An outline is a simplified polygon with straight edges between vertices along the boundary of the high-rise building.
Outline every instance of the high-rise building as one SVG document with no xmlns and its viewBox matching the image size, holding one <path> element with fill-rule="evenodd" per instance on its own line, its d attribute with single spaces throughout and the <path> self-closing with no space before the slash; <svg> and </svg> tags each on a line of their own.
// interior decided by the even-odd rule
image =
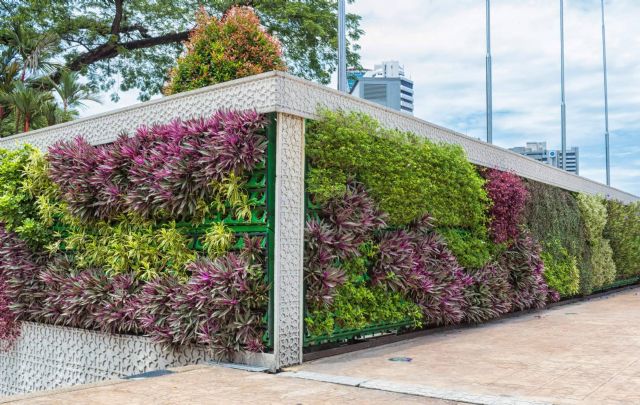
<svg viewBox="0 0 640 405">
<path fill-rule="evenodd" d="M 559 168 L 562 168 L 563 157 L 561 150 L 548 150 L 546 142 L 527 142 L 526 146 L 510 148 L 510 150 L 520 154 Z M 573 147 L 566 151 L 566 171 L 579 174 L 579 147 Z"/>
<path fill-rule="evenodd" d="M 414 90 L 414 86 L 413 81 L 406 77 L 404 67 L 400 65 L 398 61 L 388 61 L 375 65 L 373 70 L 349 70 L 347 74 L 351 94 L 359 97 L 405 113 L 413 114 Z"/>
</svg>

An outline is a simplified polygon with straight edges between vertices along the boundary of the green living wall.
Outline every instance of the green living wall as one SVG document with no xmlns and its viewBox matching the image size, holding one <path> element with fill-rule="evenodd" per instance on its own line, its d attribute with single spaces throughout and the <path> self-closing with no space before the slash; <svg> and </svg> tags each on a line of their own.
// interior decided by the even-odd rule
<svg viewBox="0 0 640 405">
<path fill-rule="evenodd" d="M 307 169 L 307 221 L 305 234 L 306 344 L 314 344 L 406 328 L 467 322 L 481 322 L 511 311 L 543 307 L 547 302 L 607 288 L 617 279 L 629 280 L 640 274 L 635 258 L 639 254 L 638 204 L 628 205 L 579 194 L 520 178 L 515 174 L 471 165 L 460 146 L 435 143 L 413 134 L 384 128 L 373 118 L 357 113 L 323 111 L 321 119 L 309 123 L 306 139 Z"/>
<path fill-rule="evenodd" d="M 207 344 L 220 358 L 238 350 L 263 351 L 271 344 L 268 328 L 269 275 L 269 211 L 274 172 L 269 169 L 269 133 L 270 120 L 254 111 L 225 111 L 186 121 L 177 119 L 167 124 L 132 128 L 131 136 L 124 135 L 110 145 L 92 146 L 81 137 L 55 143 L 45 154 L 27 146 L 12 151 L 0 150 L 0 342 L 5 349 L 19 336 L 19 322 L 24 320 L 120 333 L 144 334 L 170 346 L 191 343 Z"/>
</svg>

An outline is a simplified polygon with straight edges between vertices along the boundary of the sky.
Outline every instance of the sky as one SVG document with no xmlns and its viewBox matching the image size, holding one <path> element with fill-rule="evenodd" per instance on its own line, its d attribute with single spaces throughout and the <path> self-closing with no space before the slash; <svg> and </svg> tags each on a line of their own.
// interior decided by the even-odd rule
<svg viewBox="0 0 640 405">
<path fill-rule="evenodd" d="M 365 34 L 360 41 L 362 66 L 371 68 L 382 60 L 399 60 L 415 83 L 415 116 L 477 138 L 486 139 L 485 112 L 485 0 L 399 0 L 391 3 L 387 0 L 359 0 L 347 6 L 347 11 L 361 15 Z M 550 148 L 560 149 L 560 57 L 558 0 L 492 0 L 493 118 L 493 143 L 503 147 L 523 146 L 527 141 L 546 141 Z M 565 67 L 567 118 L 567 147 L 578 146 L 580 150 L 580 175 L 605 183 L 604 110 L 600 11 L 600 0 L 565 0 Z M 605 4 L 606 15 L 612 186 L 640 196 L 640 23 L 640 0 L 607 0 Z M 118 104 L 107 102 L 83 111 L 84 116 L 135 103 L 136 93 L 123 94 Z"/>
</svg>

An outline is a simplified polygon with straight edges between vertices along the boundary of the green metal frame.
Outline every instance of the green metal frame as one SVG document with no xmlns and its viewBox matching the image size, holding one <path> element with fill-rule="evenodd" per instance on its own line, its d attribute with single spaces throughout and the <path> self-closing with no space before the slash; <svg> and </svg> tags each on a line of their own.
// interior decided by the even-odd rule
<svg viewBox="0 0 640 405">
<path fill-rule="evenodd" d="M 275 274 L 275 194 L 276 178 L 277 114 L 271 112 L 268 116 L 269 123 L 267 127 L 267 137 L 268 141 L 267 152 L 266 179 L 267 237 L 267 281 L 269 284 L 269 305 L 267 313 L 267 335 L 265 341 L 266 346 L 273 349 L 274 337 L 274 322 Z"/>
</svg>

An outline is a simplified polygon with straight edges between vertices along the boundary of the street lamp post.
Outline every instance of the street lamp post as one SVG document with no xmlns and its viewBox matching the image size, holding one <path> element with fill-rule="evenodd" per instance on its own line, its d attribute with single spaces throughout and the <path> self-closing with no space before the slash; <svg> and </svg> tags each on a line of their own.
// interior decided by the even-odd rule
<svg viewBox="0 0 640 405">
<path fill-rule="evenodd" d="M 609 133 L 608 101 L 607 65 L 606 50 L 605 25 L 604 4 L 604 0 L 601 0 L 601 9 L 602 31 L 602 40 L 603 62 L 604 86 L 604 97 L 605 119 L 605 141 L 606 163 L 606 184 L 610 186 L 611 185 L 610 172 L 610 156 Z"/>
<path fill-rule="evenodd" d="M 347 66 L 346 57 L 346 25 L 345 4 L 345 0 L 338 0 L 338 90 L 340 91 L 347 92 L 348 84 L 347 86 L 346 64 Z"/>
<path fill-rule="evenodd" d="M 491 49 L 490 26 L 490 0 L 486 0 L 486 118 L 487 142 L 492 144 L 492 70 Z"/>
<path fill-rule="evenodd" d="M 560 30 L 561 52 L 561 147 L 562 169 L 566 171 L 566 113 L 565 90 L 565 80 L 564 57 L 564 9 L 563 5 L 564 1 L 560 0 Z"/>
</svg>

